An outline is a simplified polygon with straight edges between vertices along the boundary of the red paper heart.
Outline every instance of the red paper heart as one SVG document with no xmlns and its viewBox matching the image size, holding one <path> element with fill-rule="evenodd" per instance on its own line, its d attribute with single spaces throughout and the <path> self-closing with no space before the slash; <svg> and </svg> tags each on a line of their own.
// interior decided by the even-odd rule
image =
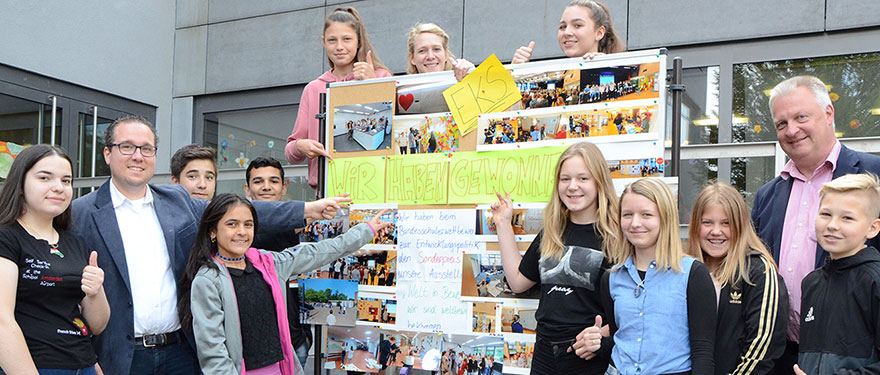
<svg viewBox="0 0 880 375">
<path fill-rule="evenodd" d="M 398 100 L 398 102 L 403 109 L 404 111 L 409 109 L 409 107 L 413 104 L 414 100 L 414 97 L 412 93 L 411 93 L 403 95 L 399 95 Z"/>
</svg>

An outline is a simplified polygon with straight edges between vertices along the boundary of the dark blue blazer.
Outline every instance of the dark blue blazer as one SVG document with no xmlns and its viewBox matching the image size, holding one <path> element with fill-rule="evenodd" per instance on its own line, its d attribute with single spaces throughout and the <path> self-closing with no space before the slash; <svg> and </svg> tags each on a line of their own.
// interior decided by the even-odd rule
<svg viewBox="0 0 880 375">
<path fill-rule="evenodd" d="M 794 179 L 784 179 L 779 175 L 758 190 L 751 213 L 753 223 L 758 235 L 764 242 L 778 264 L 781 244 L 781 237 L 788 203 Z M 868 172 L 880 175 L 880 157 L 870 154 L 854 151 L 842 145 L 833 177 L 834 178 L 849 174 Z M 817 243 L 815 269 L 820 267 L 825 263 L 828 253 Z M 871 246 L 880 249 L 880 235 L 866 242 Z"/>
<path fill-rule="evenodd" d="M 123 244 L 110 193 L 109 180 L 96 191 L 77 199 L 72 204 L 74 232 L 84 239 L 89 248 L 98 252 L 98 263 L 105 273 L 104 287 L 111 311 L 109 322 L 102 334 L 96 337 L 96 350 L 100 364 L 105 374 L 127 374 L 130 370 L 134 349 L 133 305 L 127 264 Z M 175 279 L 179 281 L 184 272 L 189 253 L 195 239 L 201 216 L 209 201 L 191 198 L 184 188 L 179 185 L 149 185 L 154 199 L 154 206 L 165 240 Z M 290 235 L 295 229 L 304 226 L 304 202 L 254 202 L 258 214 L 259 224 L 254 246 L 258 248 L 272 248 L 293 246 L 289 241 L 296 237 Z"/>
</svg>

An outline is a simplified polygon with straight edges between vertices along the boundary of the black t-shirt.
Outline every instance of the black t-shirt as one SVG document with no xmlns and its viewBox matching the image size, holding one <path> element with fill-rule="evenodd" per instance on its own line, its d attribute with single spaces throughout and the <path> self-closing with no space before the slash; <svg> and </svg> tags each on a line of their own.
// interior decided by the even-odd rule
<svg viewBox="0 0 880 375">
<path fill-rule="evenodd" d="M 560 259 L 541 259 L 541 250 L 540 245 L 543 232 L 538 234 L 523 257 L 518 270 L 526 277 L 540 284 L 541 296 L 536 314 L 537 326 L 536 337 L 553 342 L 559 342 L 573 339 L 585 328 L 594 324 L 595 315 L 604 315 L 599 292 L 599 280 L 609 267 L 601 251 L 602 237 L 595 229 L 593 224 L 576 224 L 568 221 L 562 235 L 565 251 Z"/>
<path fill-rule="evenodd" d="M 238 309 L 242 339 L 243 357 L 246 370 L 252 370 L 261 368 L 283 360 L 283 354 L 278 326 L 274 300 L 269 286 L 263 278 L 262 273 L 255 269 L 251 262 L 246 260 L 246 266 L 244 270 L 228 268 L 234 287 Z"/>
<path fill-rule="evenodd" d="M 70 232 L 60 231 L 57 252 L 51 253 L 48 241 L 35 239 L 17 223 L 0 227 L 0 256 L 16 263 L 19 269 L 14 316 L 24 336 L 28 349 L 37 368 L 52 369 L 79 369 L 95 364 L 96 356 L 92 343 L 91 329 L 80 311 L 79 305 L 85 295 L 81 288 L 82 271 L 88 263 L 89 252 L 84 242 Z"/>
</svg>

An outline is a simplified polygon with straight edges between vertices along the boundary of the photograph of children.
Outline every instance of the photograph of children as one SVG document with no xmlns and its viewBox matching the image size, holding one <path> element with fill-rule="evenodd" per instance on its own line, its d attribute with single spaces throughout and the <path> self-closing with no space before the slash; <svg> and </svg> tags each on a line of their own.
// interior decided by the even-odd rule
<svg viewBox="0 0 880 375">
<path fill-rule="evenodd" d="M 622 160 L 607 161 L 608 166 L 611 173 L 612 178 L 630 178 L 653 177 L 663 177 L 665 164 L 657 162 L 657 158 L 648 158 L 650 159 Z"/>
<path fill-rule="evenodd" d="M 396 318 L 397 301 L 389 296 L 378 293 L 372 293 L 360 292 L 357 305 L 358 311 L 358 319 L 362 321 L 385 324 L 395 324 Z"/>
<path fill-rule="evenodd" d="M 501 331 L 504 332 L 516 333 L 535 334 L 537 323 L 535 316 L 537 308 L 535 307 L 520 307 L 507 304 L 502 305 L 501 322 Z"/>
<path fill-rule="evenodd" d="M 382 216 L 381 220 L 391 223 L 390 227 L 387 229 L 387 233 L 383 237 L 374 239 L 370 244 L 387 245 L 397 245 L 397 208 L 395 207 Z M 367 222 L 384 209 L 385 208 L 361 208 L 355 205 L 351 207 L 349 214 L 349 225 L 353 227 L 363 222 Z"/>
<path fill-rule="evenodd" d="M 525 368 L 530 368 L 532 358 L 534 351 L 534 342 L 504 340 L 504 367 L 509 369 L 510 367 Z"/>
<path fill-rule="evenodd" d="M 562 138 L 565 138 L 565 127 L 559 128 L 559 114 L 552 115 L 508 117 L 492 119 L 487 119 L 483 121 L 478 121 L 478 130 L 483 136 L 479 138 L 481 145 L 492 144 L 519 143 L 540 141 L 550 139 L 556 139 L 557 133 L 561 130 Z"/>
<path fill-rule="evenodd" d="M 333 146 L 334 152 L 346 152 L 385 149 L 391 147 L 392 109 L 392 101 L 357 104 L 337 106 L 333 108 Z"/>
<path fill-rule="evenodd" d="M 580 70 L 566 70 L 518 75 L 514 73 L 514 78 L 523 96 L 521 104 L 523 109 L 565 106 L 570 105 L 595 103 L 611 101 L 654 98 L 658 97 L 656 82 L 659 70 L 659 61 L 654 63 L 638 64 Z"/>
<path fill-rule="evenodd" d="M 394 118 L 392 147 L 396 154 L 437 153 L 458 151 L 461 146 L 461 132 L 451 114 L 446 113 L 423 116 L 398 116 Z"/>
<path fill-rule="evenodd" d="M 514 207 L 511 224 L 515 235 L 535 235 L 539 233 L 543 227 L 543 208 L 546 204 L 540 203 L 535 204 L 515 204 Z M 490 209 L 487 204 L 486 206 L 478 206 L 477 215 L 476 235 L 497 235 L 496 230 L 496 224 Z M 527 240 L 531 241 L 531 237 Z"/>
<path fill-rule="evenodd" d="M 327 340 L 325 368 L 373 373 L 377 373 L 382 367 L 378 360 L 378 353 L 380 333 L 377 329 L 366 326 L 361 326 L 350 328 L 331 326 L 327 330 Z"/>
<path fill-rule="evenodd" d="M 523 293 L 515 294 L 510 288 L 504 276 L 500 252 L 488 252 L 480 254 L 464 254 L 462 260 L 463 267 L 462 274 L 462 288 L 461 293 L 462 297 L 468 297 L 534 299 L 540 298 L 540 288 L 536 286 Z"/>
<path fill-rule="evenodd" d="M 317 242 L 326 239 L 333 238 L 345 232 L 349 229 L 349 208 L 340 208 L 333 219 L 327 220 L 317 220 L 307 224 L 303 231 L 299 233 L 300 242 Z"/>
<path fill-rule="evenodd" d="M 496 333 L 498 326 L 496 310 L 499 305 L 495 302 L 473 302 L 472 328 L 472 332 L 479 333 Z"/>
<path fill-rule="evenodd" d="M 568 129 L 567 138 L 577 138 L 627 134 L 639 134 L 649 132 L 657 125 L 653 123 L 656 105 L 611 109 L 604 109 L 570 112 L 561 114 L 560 122 Z"/>
<path fill-rule="evenodd" d="M 331 263 L 313 271 L 299 275 L 299 278 L 308 279 L 327 279 L 350 280 L 362 286 L 373 286 L 392 287 L 396 286 L 396 265 L 397 251 L 390 250 L 362 249 L 352 255 L 332 261 Z"/>
<path fill-rule="evenodd" d="M 396 350 L 393 349 L 389 358 L 389 366 L 401 369 L 399 373 L 403 374 L 403 368 L 407 368 L 408 374 L 410 369 L 433 371 L 439 370 L 441 356 L 442 336 L 435 333 L 423 332 L 399 331 L 383 330 L 382 331 L 385 335 L 385 339 L 389 340 L 392 336 L 395 340 L 396 344 Z M 387 374 L 397 374 L 397 372 L 387 372 Z"/>
<path fill-rule="evenodd" d="M 452 374 L 477 374 L 502 375 L 503 359 L 505 353 L 504 341 L 501 337 L 493 336 L 473 336 L 457 334 L 453 335 L 443 334 L 443 352 L 449 359 Z"/>
<path fill-rule="evenodd" d="M 353 327 L 357 318 L 356 299 L 358 288 L 357 283 L 349 280 L 317 279 L 298 279 L 298 286 L 300 293 L 301 306 L 300 313 L 301 324 L 334 325 Z"/>
</svg>

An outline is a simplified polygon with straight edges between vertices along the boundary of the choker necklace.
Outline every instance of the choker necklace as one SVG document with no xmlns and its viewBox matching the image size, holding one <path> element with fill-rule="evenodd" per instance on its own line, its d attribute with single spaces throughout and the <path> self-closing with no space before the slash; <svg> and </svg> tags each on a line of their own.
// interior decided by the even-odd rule
<svg viewBox="0 0 880 375">
<path fill-rule="evenodd" d="M 225 261 L 230 262 L 236 262 L 241 261 L 245 259 L 245 257 L 243 254 L 241 257 L 235 258 L 231 258 L 225 257 L 219 254 L 219 253 L 220 252 L 216 253 L 216 256 Z"/>
<path fill-rule="evenodd" d="M 50 253 L 64 259 L 64 255 L 58 248 L 58 242 L 56 242 L 60 240 L 60 234 L 55 243 L 51 243 L 48 239 L 38 238 L 37 232 L 33 230 L 30 226 L 26 224 L 23 220 L 19 219 L 18 222 L 28 233 L 36 239 L 43 240 L 47 242 L 50 248 Z"/>
</svg>

